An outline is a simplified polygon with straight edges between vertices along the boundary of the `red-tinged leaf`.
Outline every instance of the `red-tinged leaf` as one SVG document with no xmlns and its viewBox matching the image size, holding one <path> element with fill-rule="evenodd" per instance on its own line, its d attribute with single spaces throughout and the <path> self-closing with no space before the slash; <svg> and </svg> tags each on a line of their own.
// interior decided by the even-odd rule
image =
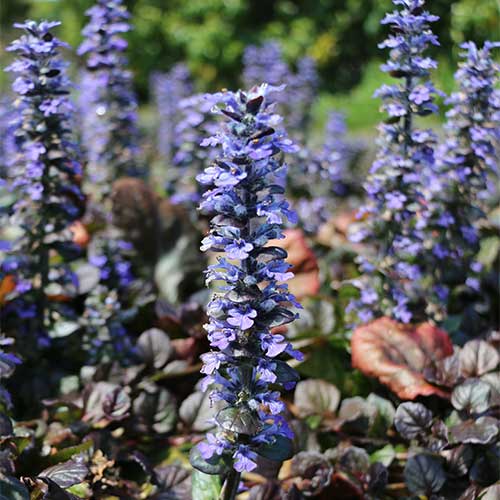
<svg viewBox="0 0 500 500">
<path fill-rule="evenodd" d="M 449 397 L 448 393 L 441 389 L 428 383 L 423 376 L 424 369 L 434 361 L 439 360 L 451 355 L 453 351 L 453 346 L 446 332 L 428 323 L 421 324 L 416 326 L 402 324 L 388 318 L 383 317 L 356 329 L 351 340 L 352 364 L 366 375 L 377 378 L 380 382 L 386 385 L 403 400 L 412 400 L 419 396 L 425 396 L 436 395 L 442 397 Z"/>
<path fill-rule="evenodd" d="M 292 266 L 291 270 L 296 276 L 287 282 L 291 291 L 299 300 L 308 296 L 313 296 L 318 293 L 320 287 L 318 262 L 314 253 L 307 242 L 303 231 L 299 229 L 284 230 L 285 238 L 280 240 L 271 240 L 268 245 L 276 246 L 285 249 L 288 254 L 287 260 Z"/>
</svg>

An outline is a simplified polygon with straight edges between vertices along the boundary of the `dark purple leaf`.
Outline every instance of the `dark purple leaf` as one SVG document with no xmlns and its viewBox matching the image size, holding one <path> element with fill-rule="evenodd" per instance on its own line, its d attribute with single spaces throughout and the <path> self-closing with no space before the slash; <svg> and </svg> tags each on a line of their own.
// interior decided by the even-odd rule
<svg viewBox="0 0 500 500">
<path fill-rule="evenodd" d="M 173 354 L 174 350 L 169 337 L 166 333 L 161 330 L 156 328 L 152 328 L 143 332 L 138 339 L 137 344 L 139 354 L 145 363 L 157 369 L 161 369 L 169 360 Z"/>
<path fill-rule="evenodd" d="M 420 435 L 427 433 L 432 423 L 433 416 L 431 411 L 420 403 L 405 402 L 400 405 L 399 406 L 396 411 L 394 423 L 397 430 L 405 439 L 413 439 Z"/>
<path fill-rule="evenodd" d="M 67 488 L 83 481 L 88 473 L 88 468 L 86 464 L 81 461 L 69 460 L 68 461 L 55 465 L 46 469 L 39 474 L 39 478 L 49 478 L 62 488 Z"/>
<path fill-rule="evenodd" d="M 423 494 L 429 496 L 440 491 L 447 479 L 440 460 L 434 456 L 426 454 L 413 455 L 408 459 L 404 471 L 405 482 L 410 492 L 414 494 Z"/>
<path fill-rule="evenodd" d="M 485 416 L 475 420 L 467 420 L 451 428 L 450 432 L 454 442 L 467 444 L 488 444 L 494 441 L 495 437 L 498 435 L 500 422 L 494 417 Z"/>
</svg>

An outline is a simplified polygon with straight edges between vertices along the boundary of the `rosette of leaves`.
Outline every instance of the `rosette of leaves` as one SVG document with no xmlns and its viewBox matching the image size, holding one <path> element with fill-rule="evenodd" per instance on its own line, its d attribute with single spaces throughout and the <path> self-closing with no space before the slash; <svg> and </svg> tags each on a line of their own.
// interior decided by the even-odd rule
<svg viewBox="0 0 500 500">
<path fill-rule="evenodd" d="M 9 184 L 18 197 L 11 218 L 11 225 L 21 227 L 21 236 L 13 242 L 6 257 L 0 265 L 2 279 L 10 275 L 16 286 L 8 295 L 8 302 L 2 309 L 3 326 L 7 331 L 15 325 L 17 336 L 23 336 L 23 342 L 18 345 L 27 351 L 39 345 L 47 345 L 49 338 L 67 334 L 68 326 L 75 325 L 76 314 L 69 302 L 77 291 L 77 279 L 68 264 L 80 254 L 80 249 L 73 243 L 70 225 L 83 214 L 84 198 L 79 185 L 82 172 L 76 148 L 71 136 L 72 105 L 68 98 L 70 83 L 65 73 L 66 65 L 58 52 L 66 45 L 55 37 L 51 31 L 60 23 L 27 21 L 14 26 L 25 31 L 23 35 L 6 49 L 19 56 L 7 69 L 17 75 L 12 87 L 17 96 L 15 107 L 19 116 L 15 133 L 18 150 L 14 163 L 9 169 Z M 64 333 L 57 327 L 65 324 Z"/>
<path fill-rule="evenodd" d="M 0 493 L 5 494 L 15 487 L 24 493 L 25 489 L 34 492 L 48 490 L 63 499 L 115 496 L 120 498 L 139 498 L 141 488 L 147 488 L 148 498 L 158 498 L 172 490 L 186 491 L 186 474 L 182 469 L 158 464 L 164 460 L 169 447 L 168 437 L 175 428 L 177 417 L 176 393 L 182 397 L 192 387 L 189 383 L 179 390 L 179 380 L 186 380 L 185 376 L 193 372 L 178 356 L 175 346 L 166 333 L 158 329 L 150 329 L 140 335 L 135 346 L 138 362 L 135 366 L 124 367 L 114 363 L 103 363 L 96 367 L 84 367 L 79 378 L 72 375 L 62 380 L 59 397 L 44 400 L 45 410 L 41 416 L 28 424 L 16 424 L 14 433 L 11 426 L 2 437 L 0 468 Z M 23 476 L 22 482 L 17 481 L 13 466 L 14 462 Z M 157 456 L 159 439 L 164 452 Z M 69 490 L 66 497 L 56 487 Z M 51 449 L 50 456 L 42 451 Z M 2 420 L 2 425 L 11 422 Z"/>
<path fill-rule="evenodd" d="M 438 415 L 420 402 L 402 403 L 397 409 L 394 423 L 399 434 L 410 443 L 410 455 L 405 467 L 404 474 L 407 487 L 411 493 L 447 499 L 462 498 L 479 498 L 486 488 L 499 480 L 499 428 L 498 411 L 500 407 L 500 397 L 497 367 L 500 360 L 497 349 L 490 343 L 483 340 L 473 340 L 427 372 L 427 378 L 451 390 L 451 408 Z"/>
<path fill-rule="evenodd" d="M 271 239 L 283 238 L 282 225 L 294 216 L 283 196 L 284 190 L 280 183 L 287 172 L 282 153 L 295 153 L 297 149 L 279 126 L 280 118 L 269 109 L 268 94 L 282 89 L 264 84 L 247 92 L 223 92 L 214 97 L 221 105 L 213 110 L 225 118 L 216 135 L 201 143 L 219 148 L 217 159 L 197 178 L 206 188 L 200 208 L 212 216 L 210 232 L 202 243 L 202 249 L 224 253 L 207 271 L 207 284 L 215 282 L 217 286 L 207 308 L 210 321 L 206 327 L 212 351 L 202 355 L 205 390 L 210 388 L 211 399 L 223 401 L 224 406 L 215 417 L 217 427 L 192 453 L 192 464 L 204 472 L 221 474 L 228 465 L 232 468 L 225 486 L 228 498 L 233 498 L 237 487 L 239 472 L 255 470 L 259 454 L 278 461 L 287 458 L 290 448 L 290 431 L 282 414 L 284 407 L 278 388 L 292 388 L 297 377 L 281 357 L 285 355 L 300 357 L 282 335 L 272 335 L 269 329 L 291 322 L 297 315 L 290 309 L 299 305 L 283 282 L 292 277 L 284 250 L 267 244 Z"/>
<path fill-rule="evenodd" d="M 121 0 L 97 0 L 94 6 L 87 10 L 89 21 L 82 31 L 84 40 L 78 49 L 78 56 L 86 55 L 86 70 L 81 80 L 80 111 L 82 118 L 82 142 L 86 156 L 89 179 L 98 199 L 108 194 L 111 181 L 120 176 L 144 176 L 144 168 L 139 159 L 139 135 L 137 125 L 137 101 L 133 88 L 132 73 L 127 69 L 128 61 L 125 54 L 128 44 L 122 35 L 130 30 L 129 20 L 130 16 Z"/>
<path fill-rule="evenodd" d="M 384 85 L 374 94 L 382 99 L 381 109 L 389 116 L 379 127 L 378 152 L 365 185 L 368 201 L 358 214 L 363 220 L 351 236 L 353 242 L 363 241 L 373 245 L 372 254 L 363 255 L 358 258 L 359 269 L 363 276 L 359 281 L 360 298 L 351 302 L 349 310 L 354 312 L 360 322 L 366 322 L 378 315 L 385 315 L 406 323 L 415 318 L 425 317 L 425 295 L 421 283 L 424 276 L 419 255 L 424 249 L 425 221 L 422 217 L 425 207 L 422 184 L 424 176 L 433 169 L 435 136 L 431 129 L 418 129 L 416 119 L 435 113 L 437 108 L 433 101 L 437 92 L 429 78 L 431 69 L 436 68 L 437 63 L 425 54 L 429 46 L 438 44 L 437 38 L 430 29 L 430 24 L 439 18 L 424 10 L 424 0 L 394 0 L 399 9 L 387 15 L 381 22 L 390 26 L 391 34 L 378 47 L 390 49 L 389 60 L 380 68 L 399 82 L 391 85 Z"/>
</svg>

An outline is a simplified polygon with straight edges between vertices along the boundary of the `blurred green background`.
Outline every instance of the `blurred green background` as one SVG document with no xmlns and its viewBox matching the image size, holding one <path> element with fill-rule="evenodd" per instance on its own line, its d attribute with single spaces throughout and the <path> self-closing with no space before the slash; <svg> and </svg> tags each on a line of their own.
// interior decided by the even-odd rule
<svg viewBox="0 0 500 500">
<path fill-rule="evenodd" d="M 376 44 L 384 38 L 385 30 L 379 23 L 385 12 L 392 9 L 392 0 L 131 0 L 126 2 L 133 16 L 134 29 L 129 35 L 130 46 L 129 55 L 141 101 L 147 98 L 149 76 L 153 70 L 166 70 L 175 62 L 186 61 L 195 76 L 198 90 L 213 90 L 223 87 L 236 87 L 239 83 L 242 54 L 246 45 L 260 43 L 268 39 L 275 39 L 281 42 L 287 59 L 291 64 L 303 55 L 312 56 L 317 62 L 322 79 L 320 103 L 336 106 L 341 109 L 349 105 L 349 124 L 356 129 L 362 122 L 367 125 L 372 114 L 376 116 L 378 104 L 371 101 L 373 91 L 383 79 L 378 67 L 382 55 Z M 433 27 L 443 45 L 437 53 L 441 68 L 435 76 L 436 84 L 446 92 L 451 89 L 457 47 L 460 42 L 470 39 L 480 43 L 486 39 L 500 39 L 500 0 L 428 0 L 426 7 L 442 19 Z M 81 42 L 80 30 L 85 23 L 85 10 L 92 4 L 92 0 L 0 0 L 1 43 L 3 47 L 15 36 L 10 27 L 13 22 L 31 18 L 60 19 L 64 24 L 59 30 L 60 37 L 75 47 Z M 3 76 L 3 87 L 7 82 Z"/>
</svg>

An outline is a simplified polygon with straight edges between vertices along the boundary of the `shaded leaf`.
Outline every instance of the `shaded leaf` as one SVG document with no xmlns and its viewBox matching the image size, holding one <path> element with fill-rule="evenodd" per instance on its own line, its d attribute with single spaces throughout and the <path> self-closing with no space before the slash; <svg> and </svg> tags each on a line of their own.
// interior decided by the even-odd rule
<svg viewBox="0 0 500 500">
<path fill-rule="evenodd" d="M 354 475 L 358 475 L 366 473 L 370 466 L 370 458 L 365 449 L 354 446 L 350 446 L 342 451 L 338 459 L 337 466 L 347 473 Z"/>
<path fill-rule="evenodd" d="M 382 493 L 385 489 L 388 482 L 389 474 L 386 466 L 379 462 L 376 462 L 371 465 L 368 472 L 368 490 L 373 493 L 378 494 Z"/>
<path fill-rule="evenodd" d="M 342 431 L 360 434 L 366 434 L 369 429 L 369 425 L 373 420 L 377 413 L 377 409 L 361 397 L 353 397 L 351 398 L 347 398 L 342 401 L 340 409 L 338 413 L 338 417 L 341 422 Z"/>
<path fill-rule="evenodd" d="M 446 332 L 428 323 L 424 323 L 415 327 L 399 323 L 388 318 L 384 317 L 356 329 L 351 340 L 352 360 L 353 367 L 360 369 L 364 374 L 377 378 L 380 382 L 386 385 L 402 399 L 414 399 L 419 396 L 437 395 L 443 397 L 447 395 L 443 390 L 426 382 L 423 376 L 424 369 L 434 361 L 445 358 L 453 353 L 453 346 Z"/>
<path fill-rule="evenodd" d="M 294 403 L 303 415 L 316 415 L 333 414 L 336 410 L 340 401 L 340 392 L 334 385 L 319 379 L 307 379 L 299 382 L 296 387 L 294 397 Z"/>
<path fill-rule="evenodd" d="M 192 466 L 197 470 L 206 474 L 218 475 L 222 475 L 229 469 L 230 465 L 224 456 L 214 455 L 211 459 L 206 460 L 202 457 L 200 452 L 197 446 L 193 446 L 190 452 L 189 459 Z"/>
<path fill-rule="evenodd" d="M 170 465 L 156 468 L 154 478 L 159 490 L 152 498 L 152 500 L 184 500 L 190 497 L 191 491 L 191 474 L 189 470 L 175 465 Z"/>
<path fill-rule="evenodd" d="M 113 420 L 122 420 L 128 416 L 131 405 L 131 401 L 129 396 L 122 387 L 117 387 L 105 395 L 102 406 L 105 416 Z"/>
<path fill-rule="evenodd" d="M 479 444 L 488 444 L 494 441 L 499 432 L 499 421 L 493 417 L 485 416 L 475 420 L 467 420 L 451 428 L 450 432 L 454 442 L 458 443 Z"/>
<path fill-rule="evenodd" d="M 174 350 L 169 337 L 164 331 L 156 328 L 151 328 L 151 329 L 144 331 L 140 336 L 137 343 L 139 354 L 145 363 L 157 369 L 161 369 L 173 355 Z"/>
<path fill-rule="evenodd" d="M 420 435 L 425 435 L 430 427 L 431 426 L 433 417 L 432 412 L 420 403 L 414 403 L 407 402 L 400 404 L 396 411 L 394 424 L 398 432 L 406 439 L 413 439 Z"/>
<path fill-rule="evenodd" d="M 374 393 L 370 393 L 366 399 L 367 403 L 375 407 L 377 411 L 373 421 L 370 425 L 370 430 L 369 435 L 373 435 L 376 436 L 381 435 L 387 431 L 392 425 L 394 421 L 396 411 L 392 402 L 387 399 L 381 397 Z"/>
<path fill-rule="evenodd" d="M 218 402 L 211 403 L 208 393 L 198 392 L 194 392 L 187 397 L 182 403 L 179 409 L 179 415 L 183 422 L 187 424 L 192 430 L 199 432 L 205 432 L 215 426 L 212 420 L 221 404 Z"/>
<path fill-rule="evenodd" d="M 277 435 L 273 444 L 270 444 L 260 447 L 257 451 L 259 455 L 270 460 L 279 462 L 284 461 L 289 459 L 293 456 L 294 448 L 292 440 L 289 439 L 281 435 Z"/>
<path fill-rule="evenodd" d="M 290 466 L 291 474 L 300 478 L 300 480 L 295 480 L 294 483 L 301 492 L 307 496 L 314 496 L 320 493 L 330 484 L 333 468 L 325 457 L 319 453 L 311 452 L 300 452 L 293 457 Z"/>
<path fill-rule="evenodd" d="M 29 500 L 30 498 L 28 491 L 25 487 L 17 478 L 0 474 L 0 500 Z"/>
<path fill-rule="evenodd" d="M 429 496 L 440 491 L 446 480 L 446 476 L 441 463 L 439 459 L 431 455 L 424 454 L 420 454 L 409 457 L 404 470 L 404 475 L 406 484 L 410 492 L 417 494 L 423 494 Z"/>
<path fill-rule="evenodd" d="M 169 391 L 154 384 L 146 384 L 140 393 L 132 402 L 133 415 L 136 421 L 137 431 L 147 433 L 151 429 L 160 434 L 169 432 L 174 428 L 177 417 L 175 398 Z"/>
<path fill-rule="evenodd" d="M 464 476 L 468 471 L 474 459 L 474 452 L 472 447 L 467 445 L 461 445 L 449 450 L 444 450 L 441 454 L 446 458 L 446 468 L 448 473 L 456 477 Z"/>
</svg>

